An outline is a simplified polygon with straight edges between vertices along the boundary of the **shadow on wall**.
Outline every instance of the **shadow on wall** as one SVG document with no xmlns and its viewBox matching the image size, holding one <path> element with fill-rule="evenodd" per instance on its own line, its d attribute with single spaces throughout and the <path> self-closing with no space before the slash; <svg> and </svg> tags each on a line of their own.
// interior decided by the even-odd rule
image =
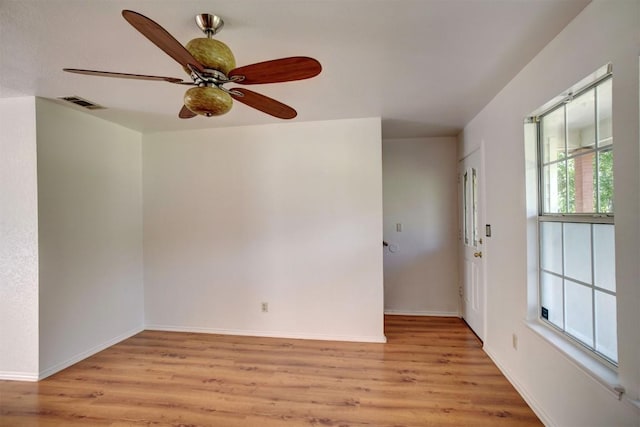
<svg viewBox="0 0 640 427">
<path fill-rule="evenodd" d="M 454 137 L 458 135 L 462 129 L 457 127 L 449 126 L 445 126 L 433 123 L 425 123 L 406 120 L 390 119 L 382 120 L 382 133 L 383 139 L 392 134 L 396 138 L 415 138 L 424 135 L 438 135 L 450 137 Z"/>
</svg>

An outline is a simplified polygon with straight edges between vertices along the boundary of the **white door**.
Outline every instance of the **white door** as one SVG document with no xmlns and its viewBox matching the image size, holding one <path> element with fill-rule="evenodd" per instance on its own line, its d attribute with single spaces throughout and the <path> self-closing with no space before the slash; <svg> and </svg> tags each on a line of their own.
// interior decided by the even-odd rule
<svg viewBox="0 0 640 427">
<path fill-rule="evenodd" d="M 462 282 L 460 291 L 462 307 L 462 315 L 464 319 L 480 339 L 484 340 L 485 296 L 483 261 L 484 257 L 483 250 L 484 237 L 483 198 L 481 181 L 482 177 L 482 167 L 481 150 L 478 149 L 463 159 L 460 163 L 461 201 L 461 252 L 462 256 L 461 275 Z"/>
</svg>

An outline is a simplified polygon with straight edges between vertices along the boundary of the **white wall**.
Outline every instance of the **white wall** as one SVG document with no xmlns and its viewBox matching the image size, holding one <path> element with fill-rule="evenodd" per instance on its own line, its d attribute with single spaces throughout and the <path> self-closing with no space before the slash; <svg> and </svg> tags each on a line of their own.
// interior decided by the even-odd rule
<svg viewBox="0 0 640 427">
<path fill-rule="evenodd" d="M 36 118 L 35 97 L 0 99 L 0 379 L 15 379 L 36 380 L 38 375 L 38 240 L 36 146 Z"/>
<path fill-rule="evenodd" d="M 188 330 L 240 334 L 367 341 L 383 341 L 381 124 L 379 118 L 269 125 L 147 134 L 143 138 L 145 304 L 147 327 L 153 329 Z M 269 313 L 261 313 L 261 302 L 269 303 Z"/>
<path fill-rule="evenodd" d="M 391 245 L 396 245 L 397 249 L 394 253 L 387 247 L 384 252 L 385 312 L 421 315 L 438 315 L 455 316 L 459 314 L 457 251 L 457 188 L 456 184 L 457 146 L 455 138 L 424 138 L 418 139 L 383 140 L 383 188 L 384 210 L 384 239 Z M 397 232 L 397 223 L 402 223 L 402 232 Z"/>
<path fill-rule="evenodd" d="M 142 134 L 47 100 L 37 99 L 38 196 L 40 267 L 40 377 L 47 376 L 141 330 L 143 326 L 141 151 Z"/>
<path fill-rule="evenodd" d="M 640 300 L 638 244 L 640 240 L 640 164 L 638 122 L 640 2 L 623 0 L 613 1 L 595 0 L 505 87 L 483 111 L 467 125 L 460 137 L 461 144 L 460 155 L 467 153 L 484 141 L 486 152 L 486 222 L 492 224 L 492 237 L 486 240 L 487 314 L 487 334 L 484 347 L 547 424 L 562 426 L 640 426 L 640 413 L 627 399 L 637 399 L 640 391 Z M 556 349 L 524 324 L 527 314 L 527 221 L 525 204 L 525 175 L 523 118 L 540 106 L 608 62 L 613 64 L 613 100 L 615 151 L 617 285 L 618 289 L 619 378 L 628 392 L 620 402 L 614 394 L 575 365 Z M 519 336 L 518 350 L 512 348 L 512 333 Z"/>
</svg>

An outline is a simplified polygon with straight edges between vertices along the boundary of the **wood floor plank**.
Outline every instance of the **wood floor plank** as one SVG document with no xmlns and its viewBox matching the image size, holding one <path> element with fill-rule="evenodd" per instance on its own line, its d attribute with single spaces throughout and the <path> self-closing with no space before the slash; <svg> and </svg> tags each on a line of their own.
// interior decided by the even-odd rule
<svg viewBox="0 0 640 427">
<path fill-rule="evenodd" d="M 420 426 L 541 426 L 541 422 L 482 350 L 480 342 L 459 318 L 386 316 L 385 323 L 386 344 L 376 344 L 283 339 L 153 331 L 145 331 L 38 383 L 0 381 L 0 426 L 252 426 L 269 427 L 292 426 L 375 426 L 379 427 Z"/>
</svg>

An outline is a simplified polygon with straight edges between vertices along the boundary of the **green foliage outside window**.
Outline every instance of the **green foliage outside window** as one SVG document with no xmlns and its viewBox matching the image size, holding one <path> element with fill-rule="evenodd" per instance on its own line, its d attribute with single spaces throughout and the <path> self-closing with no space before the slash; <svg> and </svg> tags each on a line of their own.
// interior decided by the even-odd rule
<svg viewBox="0 0 640 427">
<path fill-rule="evenodd" d="M 594 213 L 613 213 L 613 150 L 599 151 L 596 162 L 596 156 L 593 156 L 593 170 L 599 172 L 593 174 L 593 199 Z M 576 180 L 575 162 L 574 159 L 558 162 L 557 168 L 558 188 L 563 190 L 558 192 L 558 213 L 576 213 L 576 188 L 575 184 Z"/>
<path fill-rule="evenodd" d="M 614 193 L 613 174 L 613 152 L 609 150 L 610 151 L 604 151 L 599 153 L 599 167 L 598 171 L 599 187 L 598 191 L 600 199 L 599 208 L 600 213 L 613 213 L 613 197 Z M 596 184 L 596 174 L 594 174 L 594 187 Z"/>
<path fill-rule="evenodd" d="M 595 191 L 593 193 L 593 204 L 595 213 L 613 213 L 613 196 L 614 192 L 613 175 L 613 152 L 610 150 L 598 152 L 598 164 L 596 164 L 596 156 L 593 156 L 593 170 L 599 172 L 593 174 L 593 187 Z M 576 213 L 575 199 L 576 201 L 575 186 L 576 179 L 575 172 L 575 162 L 573 158 L 566 161 L 562 161 L 557 164 L 557 180 L 558 188 L 562 190 L 558 192 L 558 213 Z"/>
</svg>

